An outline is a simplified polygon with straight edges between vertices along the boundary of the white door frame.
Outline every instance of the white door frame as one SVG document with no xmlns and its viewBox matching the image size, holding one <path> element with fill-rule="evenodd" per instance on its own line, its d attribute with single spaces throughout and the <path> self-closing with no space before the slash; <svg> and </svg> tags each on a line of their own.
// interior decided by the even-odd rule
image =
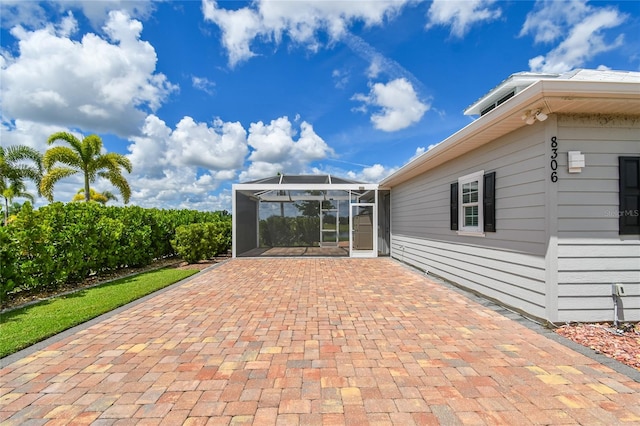
<svg viewBox="0 0 640 426">
<path fill-rule="evenodd" d="M 319 201 L 320 205 L 320 247 L 338 247 L 339 245 L 339 201 L 337 201 L 338 205 L 338 208 L 323 209 L 322 205 L 323 201 Z M 329 229 L 324 229 L 324 216 L 326 212 L 334 212 L 336 220 L 335 221 L 335 239 L 332 241 L 325 241 L 324 232 L 333 232 Z"/>
<path fill-rule="evenodd" d="M 377 215 L 378 215 L 377 208 L 377 190 L 374 203 L 350 203 L 349 208 L 349 253 L 350 257 L 364 257 L 368 258 L 373 257 L 377 257 L 378 253 L 378 228 L 377 224 L 378 220 Z M 372 236 L 373 240 L 372 242 L 373 250 L 354 250 L 353 231 L 353 210 L 358 207 L 371 207 L 373 216 L 372 217 Z"/>
</svg>

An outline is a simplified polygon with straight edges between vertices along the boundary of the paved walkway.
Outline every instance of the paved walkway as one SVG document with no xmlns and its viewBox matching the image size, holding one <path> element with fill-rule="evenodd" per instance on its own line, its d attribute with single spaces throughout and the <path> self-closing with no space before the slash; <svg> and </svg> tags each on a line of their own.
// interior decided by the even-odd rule
<svg viewBox="0 0 640 426">
<path fill-rule="evenodd" d="M 5 425 L 50 424 L 202 424 L 313 425 L 540 424 L 640 424 L 640 383 L 430 280 L 390 259 L 261 259 L 234 259 L 214 269 L 6 366 L 0 370 L 0 424 Z"/>
</svg>

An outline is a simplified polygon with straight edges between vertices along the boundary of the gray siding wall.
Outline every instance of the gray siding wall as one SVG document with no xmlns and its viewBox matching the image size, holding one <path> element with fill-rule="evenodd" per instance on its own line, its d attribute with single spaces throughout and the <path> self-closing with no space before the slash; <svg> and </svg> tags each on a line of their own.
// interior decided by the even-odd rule
<svg viewBox="0 0 640 426">
<path fill-rule="evenodd" d="M 392 257 L 541 318 L 546 318 L 545 257 L 548 249 L 545 222 L 546 161 L 547 155 L 544 143 L 546 136 L 544 123 L 538 123 L 512 133 L 459 158 L 392 188 L 391 213 Z M 496 172 L 496 233 L 486 233 L 485 237 L 461 236 L 449 228 L 449 186 L 460 177 L 480 170 Z"/>
<path fill-rule="evenodd" d="M 636 236 L 622 236 L 618 234 L 619 184 L 618 156 L 640 156 L 640 119 L 630 117 L 582 116 L 558 116 L 559 169 L 558 196 L 558 321 L 612 321 L 614 305 L 611 290 L 612 283 L 623 283 L 627 295 L 621 299 L 620 320 L 640 321 L 640 238 Z M 569 174 L 567 170 L 567 151 L 581 151 L 585 156 L 586 167 L 578 174 Z"/>
</svg>

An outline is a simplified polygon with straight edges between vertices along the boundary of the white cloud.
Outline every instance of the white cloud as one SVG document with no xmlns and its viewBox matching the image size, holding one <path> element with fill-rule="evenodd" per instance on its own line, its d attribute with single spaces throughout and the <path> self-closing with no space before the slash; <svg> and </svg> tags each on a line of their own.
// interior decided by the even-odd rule
<svg viewBox="0 0 640 426">
<path fill-rule="evenodd" d="M 17 25 L 24 25 L 33 28 L 43 27 L 47 21 L 46 12 L 39 3 L 35 1 L 13 0 L 3 0 L 0 4 L 0 26 L 3 28 L 11 28 Z"/>
<path fill-rule="evenodd" d="M 369 105 L 382 109 L 375 113 L 371 116 L 371 120 L 377 129 L 389 132 L 401 130 L 419 121 L 425 113 L 431 106 L 419 100 L 413 86 L 405 78 L 399 78 L 392 81 L 386 84 L 381 83 L 377 83 L 372 86 L 369 95 L 357 94 L 351 99 L 363 102 L 364 106 Z"/>
<path fill-rule="evenodd" d="M 422 82 L 400 64 L 394 60 L 384 55 L 360 37 L 348 32 L 346 32 L 341 40 L 355 53 L 370 64 L 366 72 L 368 79 L 378 78 L 383 73 L 392 78 L 403 78 L 407 80 L 420 92 L 425 92 Z"/>
<path fill-rule="evenodd" d="M 587 11 L 588 7 L 585 1 L 571 1 L 559 2 L 555 1 L 545 2 L 537 1 L 532 12 L 528 13 L 526 20 L 520 32 L 520 36 L 522 36 L 533 33 L 535 43 L 548 43 L 556 40 L 566 33 L 567 25 L 575 25 L 580 21 Z"/>
<path fill-rule="evenodd" d="M 44 125 L 39 123 L 23 120 L 16 120 L 12 122 L 3 121 L 0 125 L 0 139 L 2 146 L 19 145 L 24 145 L 35 149 L 42 152 L 48 148 L 47 140 L 51 134 L 60 131 L 65 131 L 70 132 L 69 129 L 62 129 L 58 126 L 50 125 Z"/>
<path fill-rule="evenodd" d="M 364 182 L 377 183 L 397 170 L 397 168 L 387 168 L 379 164 L 374 164 L 373 166 L 365 167 L 359 171 L 356 172 L 352 171 L 347 172 L 347 177 L 354 180 Z"/>
<path fill-rule="evenodd" d="M 373 2 L 349 1 L 342 2 L 332 1 L 312 1 L 288 2 L 257 0 L 247 7 L 234 10 L 221 9 L 215 0 L 203 0 L 203 13 L 205 20 L 215 23 L 222 31 L 222 43 L 229 56 L 229 63 L 232 67 L 241 62 L 249 59 L 256 54 L 251 49 L 251 42 L 257 38 L 274 41 L 278 45 L 285 34 L 293 42 L 304 46 L 311 51 L 317 51 L 322 45 L 317 33 L 324 32 L 328 35 L 329 43 L 337 41 L 344 35 L 347 28 L 354 22 L 363 22 L 366 26 L 380 25 L 386 20 L 396 15 L 409 1 L 405 0 L 381 0 Z"/>
<path fill-rule="evenodd" d="M 195 89 L 202 91 L 209 95 L 215 94 L 215 88 L 216 84 L 205 77 L 192 76 L 192 84 Z"/>
<path fill-rule="evenodd" d="M 277 175 L 277 173 L 287 173 L 284 169 L 284 165 L 280 163 L 274 163 L 258 161 L 254 161 L 244 170 L 240 173 L 239 178 L 239 182 L 244 182 L 251 181 Z"/>
<path fill-rule="evenodd" d="M 251 124 L 249 138 L 243 126 L 237 122 L 224 122 L 218 119 L 209 124 L 195 121 L 192 117 L 184 117 L 172 128 L 152 113 L 146 118 L 138 136 L 130 136 L 129 155 L 134 171 L 126 176 L 132 188 L 131 204 L 165 208 L 230 209 L 229 196 L 213 194 L 222 184 L 236 179 L 240 170 L 244 169 L 240 175 L 241 180 L 256 179 L 282 172 L 289 173 L 308 173 L 310 163 L 333 155 L 333 151 L 306 121 L 301 121 L 299 125 L 293 126 L 287 117 L 278 118 L 265 125 L 261 122 Z M 4 145 L 26 145 L 44 152 L 48 147 L 46 140 L 54 132 L 68 129 L 22 120 L 0 122 L 0 139 Z M 55 201 L 69 201 L 83 184 L 80 175 L 61 180 L 54 190 Z M 99 191 L 114 190 L 108 182 L 98 181 L 93 187 Z M 252 157 L 249 158 L 249 139 L 252 145 Z M 39 199 L 37 205 L 44 203 L 44 199 Z M 80 138 L 87 135 L 73 133 Z M 27 188 L 35 194 L 35 188 Z"/>
<path fill-rule="evenodd" d="M 495 20 L 501 17 L 502 13 L 501 8 L 493 8 L 494 0 L 466 0 L 462 1 L 458 0 L 434 0 L 429 8 L 427 29 L 437 25 L 451 27 L 451 35 L 457 37 L 462 38 L 469 30 L 473 24 Z"/>
<path fill-rule="evenodd" d="M 247 169 L 240 174 L 240 181 L 251 180 L 277 174 L 278 172 L 290 174 L 303 173 L 307 170 L 309 163 L 334 155 L 333 151 L 320 136 L 315 133 L 313 126 L 305 121 L 300 122 L 300 133 L 297 140 L 293 140 L 297 134 L 287 116 L 272 120 L 268 125 L 261 122 L 251 124 L 249 129 L 248 143 L 252 150 L 248 160 L 252 162 Z"/>
<path fill-rule="evenodd" d="M 349 81 L 350 77 L 350 73 L 348 71 L 338 70 L 340 69 L 336 69 L 332 71 L 332 76 L 334 80 L 334 84 L 336 88 L 340 89 L 344 89 L 347 85 Z"/>
<path fill-rule="evenodd" d="M 155 115 L 149 115 L 142 129 L 142 136 L 132 137 L 129 157 L 133 163 L 132 186 L 132 201 L 150 206 L 164 205 L 179 206 L 183 203 L 198 203 L 202 200 L 209 200 L 211 192 L 218 188 L 221 184 L 235 179 L 240 169 L 245 168 L 240 174 L 240 180 L 244 181 L 274 175 L 278 172 L 289 173 L 301 173 L 306 171 L 310 162 L 323 159 L 334 153 L 308 123 L 302 120 L 298 134 L 287 117 L 278 118 L 267 124 L 260 122 L 250 124 L 248 133 L 239 122 L 224 122 L 218 119 L 211 124 L 197 122 L 190 117 L 183 117 L 173 130 Z M 249 145 L 253 149 L 249 156 Z"/>
<path fill-rule="evenodd" d="M 232 67 L 240 62 L 250 58 L 255 55 L 250 48 L 251 41 L 257 36 L 265 32 L 262 26 L 260 16 L 255 11 L 248 8 L 243 8 L 235 11 L 220 9 L 215 1 L 203 0 L 203 12 L 205 19 L 213 22 L 221 28 L 222 32 L 222 42 L 228 53 L 229 57 L 229 63 Z"/>
<path fill-rule="evenodd" d="M 301 171 L 307 163 L 325 158 L 329 155 L 333 155 L 333 151 L 313 129 L 312 125 L 303 120 L 300 126 L 301 131 L 297 142 L 293 139 L 296 133 L 287 117 L 280 117 L 266 125 L 262 122 L 252 123 L 249 129 L 248 143 L 253 150 L 249 157 L 250 161 L 276 163 L 288 166 L 287 170 L 281 170 L 287 173 L 296 173 Z"/>
<path fill-rule="evenodd" d="M 377 55 L 372 59 L 370 64 L 367 70 L 367 76 L 371 79 L 378 77 L 382 71 L 382 60 L 381 55 Z"/>
<path fill-rule="evenodd" d="M 232 123 L 215 120 L 211 128 L 205 123 L 197 123 L 190 117 L 184 117 L 177 125 L 171 136 L 167 154 L 175 162 L 180 165 L 186 165 L 197 166 L 217 171 L 237 169 L 241 167 L 248 152 L 246 136 L 246 132 L 239 122 Z"/>
<path fill-rule="evenodd" d="M 141 19 L 147 19 L 156 7 L 151 0 L 111 0 L 107 1 L 85 0 L 59 0 L 55 2 L 50 2 L 47 6 L 52 11 L 56 10 L 60 13 L 64 13 L 70 10 L 82 12 L 89 20 L 95 29 L 100 29 L 108 18 L 109 12 L 113 10 L 119 10 L 124 11 L 130 16 Z M 10 28 L 20 25 L 33 29 L 38 29 L 47 25 L 47 13 L 40 2 L 27 0 L 2 0 L 0 18 L 1 28 Z"/>
<path fill-rule="evenodd" d="M 79 42 L 70 38 L 71 33 L 78 29 L 75 20 L 70 14 L 57 26 L 50 24 L 39 30 L 29 31 L 19 25 L 10 31 L 19 41 L 19 55 L 14 58 L 3 52 L 0 73 L 3 82 L 0 93 L 5 117 L 68 127 L 75 127 L 97 131 L 111 131 L 123 136 L 134 135 L 146 116 L 142 109 L 157 109 L 176 87 L 169 83 L 163 74 L 155 72 L 157 58 L 154 48 L 147 42 L 140 40 L 142 24 L 122 12 L 117 11 L 109 13 L 109 18 L 103 29 L 108 36 L 108 40 L 91 33 L 85 34 Z"/>
<path fill-rule="evenodd" d="M 333 151 L 320 136 L 315 133 L 313 126 L 305 121 L 303 121 L 300 126 L 300 136 L 298 140 L 294 145 L 293 156 L 297 161 L 308 162 L 320 160 L 325 158 L 329 155 L 333 155 Z"/>
<path fill-rule="evenodd" d="M 376 164 L 370 167 L 362 169 L 362 176 L 365 181 L 371 182 L 375 182 L 379 181 L 393 171 L 387 169 L 380 164 Z"/>
<path fill-rule="evenodd" d="M 194 121 L 191 117 L 185 117 L 172 129 L 163 121 L 154 115 L 148 115 L 142 130 L 142 136 L 130 138 L 132 143 L 128 148 L 130 152 L 129 157 L 133 165 L 133 173 L 130 181 L 132 189 L 132 203 L 158 207 L 187 208 L 227 208 L 220 205 L 226 200 L 212 194 L 222 183 L 236 178 L 237 170 L 241 168 L 248 152 L 246 132 L 240 123 L 217 120 L 211 125 Z"/>
<path fill-rule="evenodd" d="M 272 121 L 266 126 L 262 121 L 250 124 L 248 141 L 253 150 L 249 158 L 251 161 L 276 163 L 289 157 L 290 153 L 293 149 L 294 143 L 293 139 L 294 133 L 290 122 L 287 117 L 282 117 Z"/>
<path fill-rule="evenodd" d="M 61 22 L 59 26 L 59 30 L 58 32 L 61 37 L 69 38 L 72 35 L 78 31 L 78 25 L 72 13 L 68 12 L 66 16 L 62 18 Z"/>
<path fill-rule="evenodd" d="M 132 192 L 130 204 L 141 205 L 148 207 L 184 209 L 210 210 L 212 211 L 224 209 L 230 210 L 231 202 L 230 197 L 224 191 L 217 195 L 213 193 L 218 187 L 221 182 L 213 175 L 209 174 L 199 175 L 194 168 L 182 168 L 178 169 L 166 169 L 164 177 L 160 179 L 140 178 L 132 182 Z"/>
<path fill-rule="evenodd" d="M 60 8 L 69 9 L 69 8 L 82 10 L 81 11 L 90 21 L 95 29 L 100 28 L 109 18 L 110 11 L 119 10 L 124 12 L 129 16 L 144 20 L 148 18 L 155 9 L 155 7 L 152 0 L 138 0 L 134 1 L 128 0 L 112 0 L 106 1 L 84 0 L 64 0 L 59 2 Z"/>
<path fill-rule="evenodd" d="M 607 29 L 614 28 L 622 24 L 628 18 L 616 9 L 611 7 L 598 8 L 589 6 L 585 0 L 575 0 L 570 2 L 538 1 L 533 12 L 529 13 L 520 33 L 520 36 L 532 34 L 536 43 L 551 43 L 565 37 L 557 46 L 544 56 L 538 56 L 530 59 L 529 64 L 532 71 L 551 72 L 561 73 L 582 66 L 588 61 L 600 53 L 615 49 L 623 44 L 624 35 L 620 34 L 615 40 L 607 41 L 604 34 Z"/>
<path fill-rule="evenodd" d="M 235 175 L 234 171 L 242 166 L 248 150 L 246 136 L 246 132 L 240 123 L 223 122 L 216 119 L 211 127 L 205 123 L 197 123 L 191 117 L 185 116 L 172 131 L 164 122 L 154 115 L 148 116 L 142 129 L 143 136 L 131 138 L 132 143 L 129 147 L 131 161 L 137 174 L 148 177 L 159 177 L 169 168 L 191 167 L 196 168 L 200 167 L 216 173 L 221 172 L 230 172 L 219 176 L 226 176 Z"/>
<path fill-rule="evenodd" d="M 407 161 L 407 163 L 412 161 L 416 159 L 425 153 L 429 151 L 438 145 L 440 144 L 438 143 L 434 144 L 430 144 L 427 148 L 423 147 L 417 147 L 415 152 L 413 156 Z"/>
<path fill-rule="evenodd" d="M 417 147 L 415 152 L 413 156 L 408 160 L 411 161 L 417 158 L 426 152 L 428 150 L 424 147 Z"/>
<path fill-rule="evenodd" d="M 142 136 L 131 137 L 132 144 L 127 147 L 130 152 L 129 157 L 133 166 L 133 172 L 140 177 L 146 177 L 151 179 L 158 178 L 162 178 L 165 167 L 170 165 L 165 153 L 170 143 L 171 129 L 166 126 L 165 122 L 154 115 L 148 115 L 141 130 Z"/>
</svg>

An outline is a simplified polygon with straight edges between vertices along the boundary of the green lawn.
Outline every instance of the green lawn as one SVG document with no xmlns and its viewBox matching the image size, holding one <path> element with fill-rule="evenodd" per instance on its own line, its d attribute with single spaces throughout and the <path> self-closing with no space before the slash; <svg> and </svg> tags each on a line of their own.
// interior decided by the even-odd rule
<svg viewBox="0 0 640 426">
<path fill-rule="evenodd" d="M 121 279 L 88 289 L 78 291 L 72 294 L 45 301 L 29 306 L 0 314 L 0 358 L 11 354 L 74 326 L 89 320 L 190 276 L 199 271 L 195 270 L 163 269 Z"/>
</svg>

